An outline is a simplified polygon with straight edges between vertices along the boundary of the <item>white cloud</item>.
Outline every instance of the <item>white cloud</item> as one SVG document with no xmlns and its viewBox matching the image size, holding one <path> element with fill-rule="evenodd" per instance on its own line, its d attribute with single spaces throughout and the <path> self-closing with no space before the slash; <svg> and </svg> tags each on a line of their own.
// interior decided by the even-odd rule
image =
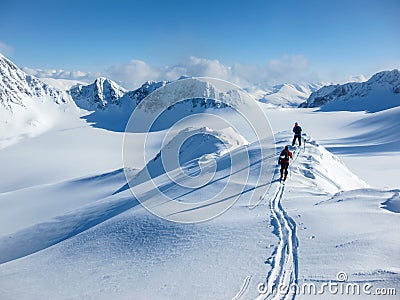
<svg viewBox="0 0 400 300">
<path fill-rule="evenodd" d="M 132 60 L 125 64 L 121 64 L 113 65 L 106 70 L 104 76 L 109 78 L 129 88 L 133 88 L 137 87 L 147 80 L 161 80 L 161 72 L 155 68 L 152 67 L 145 62 L 140 60 Z"/>
<path fill-rule="evenodd" d="M 348 77 L 343 81 L 346 82 L 364 82 L 368 80 L 368 78 L 367 78 L 363 75 L 352 75 Z"/>
<path fill-rule="evenodd" d="M 45 78 L 66 79 L 84 81 L 88 82 L 92 81 L 103 74 L 100 73 L 94 73 L 79 71 L 73 71 L 61 70 L 49 69 L 45 70 L 39 69 L 34 69 L 26 67 L 23 67 L 22 70 L 27 73 L 34 76 L 41 78 Z"/>
<path fill-rule="evenodd" d="M 267 79 L 274 80 L 281 83 L 284 82 L 292 82 L 300 79 L 304 81 L 305 80 L 301 78 L 306 78 L 309 64 L 307 59 L 304 55 L 299 55 L 291 56 L 285 55 L 281 58 L 277 59 L 273 59 L 269 61 L 266 67 L 267 73 Z"/>
<path fill-rule="evenodd" d="M 150 65 L 143 61 L 137 60 L 133 60 L 125 64 L 113 65 L 106 70 L 104 76 L 116 81 L 129 88 L 137 87 L 147 80 L 174 80 L 182 76 L 186 76 L 213 77 L 227 80 L 244 87 L 256 84 L 269 85 L 280 83 L 302 81 L 310 81 L 312 75 L 309 70 L 308 60 L 303 55 L 293 56 L 286 55 L 281 58 L 272 60 L 263 66 L 257 65 L 236 64 L 229 66 L 222 64 L 219 60 L 213 59 L 200 58 L 192 56 L 186 60 L 178 64 L 170 66 L 155 67 Z"/>
<path fill-rule="evenodd" d="M 0 42 L 0 53 L 2 53 L 4 55 L 9 55 L 11 54 L 13 49 L 12 48 L 12 47 L 1 41 Z"/>
<path fill-rule="evenodd" d="M 47 70 L 23 68 L 24 71 L 38 77 L 45 77 L 71 79 L 85 81 L 92 81 L 101 75 L 117 82 L 127 89 L 133 89 L 138 87 L 144 82 L 148 80 L 174 80 L 182 76 L 214 77 L 229 81 L 243 87 L 247 87 L 255 85 L 265 86 L 269 86 L 280 83 L 290 83 L 304 81 L 317 81 L 317 76 L 310 71 L 308 60 L 305 56 L 301 55 L 292 56 L 284 55 L 283 57 L 271 60 L 264 65 L 235 64 L 231 66 L 225 65 L 218 60 L 214 59 L 200 58 L 192 56 L 180 63 L 175 65 L 158 67 L 152 66 L 141 60 L 132 60 L 124 64 L 116 64 L 109 67 L 102 72 L 94 73 L 79 71 L 53 70 Z"/>
<path fill-rule="evenodd" d="M 213 60 L 191 56 L 185 61 L 179 64 L 169 67 L 165 67 L 160 70 L 160 77 L 164 77 L 168 80 L 172 80 L 180 77 L 181 76 L 206 77 L 211 77 L 218 78 L 234 82 L 238 84 L 243 80 L 237 75 L 232 67 L 223 65 L 222 63 L 215 59 Z"/>
<path fill-rule="evenodd" d="M 308 65 L 308 61 L 306 57 L 302 55 L 298 55 L 292 56 L 284 55 L 282 58 L 278 59 L 273 59 L 269 61 L 268 65 L 271 70 L 277 72 L 287 71 L 294 70 L 301 70 L 307 67 Z"/>
<path fill-rule="evenodd" d="M 231 67 L 224 65 L 217 60 L 216 59 L 212 60 L 207 59 L 203 58 L 199 58 L 192 56 L 185 62 L 179 67 L 182 69 L 186 69 L 187 75 L 194 76 L 206 76 L 219 78 L 223 79 L 227 79 L 232 76 L 232 72 Z"/>
<path fill-rule="evenodd" d="M 203 58 L 192 57 L 181 63 L 170 66 L 154 67 L 141 60 L 133 60 L 125 64 L 119 64 L 109 67 L 103 75 L 115 81 L 126 85 L 127 88 L 132 88 L 140 86 L 144 82 L 148 80 L 174 80 L 182 76 L 214 77 L 237 82 L 240 79 L 232 73 L 232 68 L 224 65 L 217 60 L 210 60 Z"/>
</svg>

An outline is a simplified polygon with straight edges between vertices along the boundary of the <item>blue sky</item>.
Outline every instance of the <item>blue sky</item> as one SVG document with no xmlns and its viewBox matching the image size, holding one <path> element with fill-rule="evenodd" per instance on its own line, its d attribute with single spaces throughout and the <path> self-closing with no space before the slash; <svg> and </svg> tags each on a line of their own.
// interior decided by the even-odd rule
<svg viewBox="0 0 400 300">
<path fill-rule="evenodd" d="M 0 0 L 0 51 L 21 67 L 26 67 L 37 76 L 90 79 L 98 75 L 104 75 L 131 87 L 146 79 L 172 79 L 176 75 L 214 76 L 242 83 L 276 83 L 282 81 L 337 81 L 358 75 L 370 76 L 378 70 L 400 68 L 400 17 L 400 0 L 308 1 L 155 1 L 79 1 L 73 0 L 43 1 Z"/>
</svg>

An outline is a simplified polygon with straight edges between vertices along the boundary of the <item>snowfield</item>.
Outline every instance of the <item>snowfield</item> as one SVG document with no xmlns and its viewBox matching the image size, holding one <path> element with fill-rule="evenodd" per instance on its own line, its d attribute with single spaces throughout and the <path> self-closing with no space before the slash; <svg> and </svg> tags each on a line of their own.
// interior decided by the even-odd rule
<svg viewBox="0 0 400 300">
<path fill-rule="evenodd" d="M 168 94 L 160 104 L 153 99 L 137 106 L 139 116 L 145 121 L 148 111 L 160 117 L 156 126 L 148 132 L 138 126 L 124 134 L 121 129 L 129 114 L 122 107 L 134 107 L 122 90 L 107 114 L 107 98 L 102 99 L 101 108 L 89 105 L 90 110 L 79 109 L 71 102 L 55 104 L 51 98 L 26 100 L 36 108 L 48 107 L 54 120 L 36 131 L 17 130 L 15 137 L 2 135 L 0 191 L 0 299 L 327 299 L 331 298 L 380 299 L 379 293 L 386 299 L 397 299 L 400 292 L 400 203 L 398 173 L 400 168 L 399 107 L 380 110 L 376 112 L 323 110 L 315 108 L 283 108 L 264 103 L 259 104 L 271 124 L 273 136 L 268 135 L 269 127 L 260 141 L 230 109 L 211 103 L 199 108 L 191 101 L 182 102 L 169 109 L 174 94 Z M 207 84 L 192 82 L 193 98 L 203 91 L 206 98 L 230 99 L 232 106 L 253 107 L 230 89 L 222 92 Z M 294 155 L 285 184 L 279 181 L 278 154 L 287 144 Z M 291 147 L 293 122 L 298 122 L 303 128 L 303 145 Z M 79 96 L 85 104 L 91 101 L 91 89 L 81 87 Z M 103 80 L 101 90 L 111 93 L 119 88 Z M 179 119 L 179 126 L 170 128 L 171 116 Z M 31 113 L 31 109 L 21 108 L 24 113 Z M 164 115 L 157 115 L 158 110 L 167 111 Z M 129 153 L 129 165 L 123 158 Z"/>
<path fill-rule="evenodd" d="M 61 135 L 66 143 L 72 143 L 72 137 L 65 140 L 65 131 L 55 130 L 31 140 L 27 140 L 2 150 L 11 152 L 0 158 L 9 160 L 12 152 L 14 162 L 23 157 L 27 146 L 39 154 L 41 149 L 46 155 L 35 155 L 34 169 L 40 174 L 46 174 L 46 161 L 58 160 L 59 168 L 74 169 L 64 157 L 80 162 L 79 156 L 85 153 L 85 165 L 74 164 L 77 176 L 71 179 L 71 171 L 52 182 L 47 176 L 47 183 L 36 184 L 34 179 L 23 188 L 16 173 L 8 181 L 8 190 L 1 194 L 0 287 L 2 299 L 66 298 L 105 299 L 113 298 L 146 299 L 185 299 L 193 297 L 204 299 L 263 299 L 268 296 L 285 297 L 275 292 L 260 295 L 260 284 L 299 286 L 304 283 L 317 285 L 334 280 L 339 272 L 346 272 L 350 282 L 371 283 L 374 288 L 385 287 L 399 288 L 399 242 L 395 237 L 399 222 L 399 189 L 375 189 L 349 171 L 337 157 L 329 152 L 309 135 L 305 148 L 294 149 L 294 158 L 286 185 L 279 185 L 277 168 L 271 185 L 256 208 L 249 209 L 248 193 L 244 193 L 232 207 L 217 218 L 198 224 L 177 224 L 155 217 L 133 200 L 129 190 L 113 194 L 125 184 L 122 169 L 118 169 L 119 147 L 109 147 L 103 158 L 90 158 L 96 151 L 87 154 L 88 145 L 82 141 L 66 152 L 47 151 L 56 136 Z M 97 136 L 116 144 L 122 141 L 120 133 L 101 134 L 102 130 L 90 127 L 73 128 L 74 137 Z M 286 113 L 288 120 L 294 115 L 306 117 L 309 123 L 314 113 L 316 123 L 320 122 L 318 113 L 287 110 L 268 113 L 278 113 L 280 118 Z M 276 133 L 277 150 L 291 142 L 291 131 L 283 130 Z M 97 175 L 83 176 L 83 170 L 92 164 L 105 172 L 97 171 Z M 207 194 L 220 190 L 217 177 L 214 184 L 208 185 Z M 324 115 L 328 127 L 338 123 L 336 113 L 331 113 L 331 121 Z M 201 190 L 185 197 L 194 203 Z M 186 189 L 175 186 L 174 194 L 187 193 Z M 224 191 L 224 199 L 235 193 L 234 189 Z M 257 157 L 251 168 L 257 169 Z M 25 172 L 33 172 L 26 163 Z M 268 162 L 276 165 L 276 157 Z M 286 290 L 286 297 L 291 299 L 292 295 Z M 307 131 L 317 135 L 319 130 Z M 301 299 L 309 296 L 297 295 Z M 338 126 L 336 134 L 342 129 Z"/>
</svg>

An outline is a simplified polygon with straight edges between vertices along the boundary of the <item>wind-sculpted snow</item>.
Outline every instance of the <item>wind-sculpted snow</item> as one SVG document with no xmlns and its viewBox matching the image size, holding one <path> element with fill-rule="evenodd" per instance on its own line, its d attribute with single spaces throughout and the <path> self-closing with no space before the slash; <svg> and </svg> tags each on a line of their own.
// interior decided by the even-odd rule
<svg viewBox="0 0 400 300">
<path fill-rule="evenodd" d="M 209 217 L 209 212 L 221 211 L 232 199 L 239 197 L 225 213 L 207 222 L 192 224 L 172 223 L 147 213 L 128 190 L 116 192 L 125 182 L 122 170 L 71 180 L 56 184 L 39 186 L 0 194 L 0 203 L 9 203 L 10 207 L 2 207 L 1 222 L 13 223 L 4 217 L 15 209 L 14 215 L 8 218 L 17 219 L 18 203 L 50 196 L 56 210 L 38 208 L 42 215 L 40 221 L 28 219 L 14 231 L 10 229 L 0 237 L 0 279 L 6 298 L 69 298 L 72 290 L 77 297 L 105 298 L 146 297 L 153 299 L 188 299 L 192 296 L 217 299 L 227 298 L 246 299 L 293 299 L 304 282 L 318 284 L 335 278 L 340 270 L 360 281 L 370 280 L 375 284 L 382 284 L 382 277 L 396 288 L 397 240 L 393 240 L 393 231 L 398 223 L 398 190 L 382 191 L 368 188 L 337 159 L 308 135 L 306 147 L 294 149 L 294 157 L 285 187 L 276 180 L 278 170 L 276 145 L 254 141 L 247 145 L 233 128 L 213 129 L 199 127 L 195 129 L 178 130 L 166 139 L 164 147 L 183 138 L 180 170 L 172 169 L 137 186 L 142 190 L 141 201 L 151 209 L 159 207 L 162 212 L 168 212 L 167 219 L 191 221 Z M 195 188 L 180 177 L 210 170 L 215 170 L 209 182 Z M 290 142 L 291 132 L 285 131 L 275 135 L 277 151 Z M 274 168 L 275 177 L 259 178 L 263 162 Z M 244 158 L 240 168 L 231 165 L 238 158 Z M 184 207 L 170 205 L 174 201 L 193 205 Z M 271 293 L 262 293 L 261 283 L 270 288 Z M 200 202 L 214 194 L 213 201 Z M 182 171 L 175 182 L 173 176 Z M 49 287 L 49 279 L 56 283 Z M 261 156 L 266 151 L 272 156 Z M 136 171 L 130 177 L 134 181 Z"/>
<path fill-rule="evenodd" d="M 13 201 L 13 206 L 3 208 L 3 216 L 0 222 L 1 231 L 0 244 L 0 264 L 15 259 L 31 254 L 51 246 L 76 235 L 138 204 L 128 193 L 118 195 L 118 197 L 110 197 L 110 192 L 124 181 L 123 169 L 107 173 L 59 183 L 39 186 L 17 190 L 11 193 L 0 193 L 0 202 L 5 202 L 10 196 Z M 39 199 L 45 202 L 50 194 L 56 195 L 51 202 L 42 207 L 38 200 L 34 204 L 28 205 L 26 200 Z"/>
<path fill-rule="evenodd" d="M 154 178 L 166 173 L 170 172 L 180 167 L 185 167 L 184 172 L 192 174 L 191 176 L 196 176 L 201 170 L 198 166 L 208 163 L 227 152 L 249 143 L 231 128 L 227 128 L 220 131 L 215 131 L 204 127 L 199 129 L 189 128 L 184 129 L 175 135 L 157 154 L 154 158 L 149 161 L 145 167 L 136 175 L 132 184 L 137 185 L 142 183 L 148 180 L 148 176 Z M 178 153 L 179 160 L 172 164 Z"/>
<path fill-rule="evenodd" d="M 392 197 L 389 198 L 389 199 L 382 203 L 382 207 L 388 210 L 389 211 L 396 213 L 400 213 L 400 197 L 399 195 L 400 191 L 398 190 L 394 191 L 392 192 L 394 192 Z"/>
<path fill-rule="evenodd" d="M 331 203 L 342 202 L 349 202 L 354 201 L 355 198 L 361 198 L 365 201 L 377 202 L 377 199 L 387 199 L 379 204 L 377 203 L 375 204 L 376 206 L 387 210 L 394 213 L 400 213 L 400 203 L 399 190 L 380 190 L 369 188 L 364 188 L 362 189 L 356 189 L 348 191 L 342 191 L 337 193 L 327 200 L 319 202 L 315 205 L 326 205 Z"/>
<path fill-rule="evenodd" d="M 155 157 L 149 157 L 145 142 L 143 146 L 143 162 L 152 161 L 134 178 L 127 174 L 128 184 L 135 197 L 150 211 L 161 217 L 180 222 L 200 222 L 216 216 L 232 206 L 242 192 L 246 192 L 247 180 L 252 176 L 248 167 L 253 160 L 261 162 L 257 177 L 251 179 L 253 188 L 260 182 L 268 182 L 273 170 L 264 160 L 274 156 L 274 140 L 267 118 L 254 99 L 234 85 L 214 79 L 190 78 L 176 81 L 156 90 L 143 100 L 133 113 L 127 126 L 124 141 L 124 164 L 128 169 L 132 167 L 132 156 L 130 149 L 137 142 L 131 132 L 151 132 L 154 127 L 168 129 L 165 133 L 159 154 Z M 189 103 L 193 106 L 202 106 L 204 99 L 210 99 L 210 103 L 216 103 L 227 108 L 225 112 L 209 109 L 195 112 L 191 111 L 188 115 L 173 119 L 174 123 L 170 124 L 172 118 L 165 118 L 165 111 L 187 109 L 187 106 L 181 107 L 185 103 Z M 187 190 L 186 194 L 195 193 L 201 189 L 202 194 L 195 203 L 185 202 L 184 198 L 174 196 L 169 186 L 178 185 Z M 204 195 L 204 190 L 211 182 L 219 181 L 220 191 Z M 237 147 L 243 145 L 243 141 L 250 141 L 254 147 Z M 230 140 L 225 133 L 228 129 L 232 132 Z M 209 137 L 205 140 L 197 138 L 205 134 Z M 223 154 L 220 158 L 210 155 L 213 151 L 217 155 Z M 187 162 L 195 159 L 199 159 L 188 166 Z M 252 151 L 257 144 L 264 146 Z M 156 188 L 161 184 L 167 188 L 163 189 Z M 257 200 L 250 200 L 253 206 Z M 198 153 L 198 147 L 204 148 Z M 170 147 L 172 140 L 174 147 Z M 188 152 L 193 154 L 187 156 Z"/>
<path fill-rule="evenodd" d="M 400 141 L 398 131 L 399 126 L 400 128 L 400 106 L 375 113 L 373 114 L 367 114 L 360 119 L 346 126 L 349 130 L 360 129 L 358 134 L 354 136 L 344 138 L 336 141 L 334 147 L 328 147 L 329 150 L 336 154 L 348 154 L 359 155 L 362 153 L 366 153 L 374 155 L 385 154 L 396 152 L 398 152 L 400 148 Z"/>
<path fill-rule="evenodd" d="M 304 280 L 298 275 L 302 273 L 299 254 L 302 250 L 302 245 L 298 233 L 303 239 L 303 232 L 308 229 L 301 220 L 301 215 L 297 213 L 299 205 L 288 210 L 285 206 L 290 205 L 293 200 L 304 193 L 311 201 L 312 197 L 308 191 L 312 190 L 315 196 L 320 197 L 325 194 L 329 198 L 315 205 L 320 205 L 344 201 L 352 202 L 355 198 L 390 199 L 382 203 L 382 207 L 391 210 L 397 205 L 398 192 L 394 191 L 379 191 L 368 188 L 366 184 L 351 173 L 341 162 L 338 158 L 331 154 L 305 133 L 304 138 L 305 146 L 293 148 L 293 159 L 290 164 L 288 181 L 283 185 L 274 180 L 272 185 L 273 189 L 262 197 L 269 201 L 271 214 L 271 226 L 279 240 L 271 256 L 267 258 L 266 263 L 271 266 L 265 280 L 259 283 L 258 288 L 260 294 L 257 299 L 293 299 L 298 295 L 308 295 L 302 285 Z M 288 132 L 282 132 L 276 135 L 277 142 L 282 148 L 289 139 Z M 311 235 L 309 239 L 314 239 L 316 235 Z M 374 209 L 379 210 L 379 204 Z"/>
</svg>

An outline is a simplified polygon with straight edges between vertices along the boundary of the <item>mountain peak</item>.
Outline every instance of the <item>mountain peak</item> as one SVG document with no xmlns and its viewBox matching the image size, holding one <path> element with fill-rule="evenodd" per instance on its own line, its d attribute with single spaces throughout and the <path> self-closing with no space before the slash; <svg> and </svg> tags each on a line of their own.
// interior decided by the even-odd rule
<svg viewBox="0 0 400 300">
<path fill-rule="evenodd" d="M 71 96 L 77 105 L 81 108 L 89 110 L 103 110 L 107 107 L 111 105 L 120 106 L 120 98 L 124 96 L 126 92 L 126 90 L 113 81 L 104 77 L 98 77 L 92 84 L 86 85 L 79 84 L 71 88 L 69 92 Z"/>
<path fill-rule="evenodd" d="M 61 91 L 51 87 L 34 76 L 27 74 L 16 66 L 16 65 L 4 56 L 0 55 L 0 103 L 8 110 L 12 112 L 16 107 L 25 107 L 24 100 L 28 98 L 47 97 L 52 99 L 56 104 L 68 102 L 67 96 Z"/>
<path fill-rule="evenodd" d="M 158 88 L 163 87 L 169 82 L 165 81 L 158 81 L 160 82 L 152 81 L 146 81 L 146 82 L 142 84 L 142 86 L 135 90 L 128 92 L 127 95 L 132 101 L 134 101 L 136 107 L 146 96 L 147 96 Z"/>
<path fill-rule="evenodd" d="M 24 136 L 34 136 L 46 130 L 55 124 L 65 115 L 65 111 L 74 112 L 76 108 L 67 93 L 58 89 L 54 88 L 35 77 L 27 74 L 16 66 L 14 63 L 2 55 L 0 55 L 0 113 L 1 117 L 0 124 L 0 132 L 2 139 L 0 142 L 0 148 L 10 145 L 19 139 Z"/>
<path fill-rule="evenodd" d="M 393 69 L 395 70 L 386 71 L 382 71 L 375 74 L 367 81 L 369 82 L 392 83 L 397 84 L 395 83 L 399 84 L 400 82 L 400 71 L 397 69 Z"/>
</svg>

